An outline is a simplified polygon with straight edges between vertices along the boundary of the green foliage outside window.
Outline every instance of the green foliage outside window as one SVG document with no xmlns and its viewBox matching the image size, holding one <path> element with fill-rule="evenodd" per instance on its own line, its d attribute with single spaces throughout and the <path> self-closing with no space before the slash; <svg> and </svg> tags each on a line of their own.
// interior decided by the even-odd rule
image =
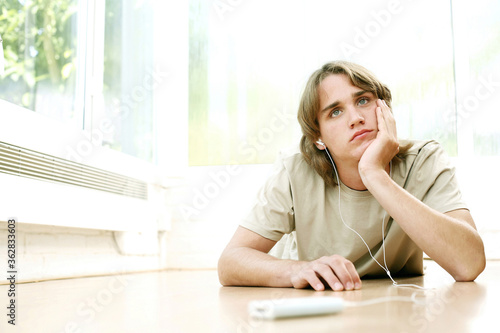
<svg viewBox="0 0 500 333">
<path fill-rule="evenodd" d="M 2 33 L 5 61 L 5 72 L 1 80 L 0 98 L 35 111 L 37 104 L 37 92 L 43 98 L 43 93 L 51 91 L 63 94 L 71 94 L 75 84 L 76 54 L 76 42 L 77 6 L 75 1 L 67 0 L 34 0 L 30 1 L 4 0 L 0 6 L 0 25 Z"/>
</svg>

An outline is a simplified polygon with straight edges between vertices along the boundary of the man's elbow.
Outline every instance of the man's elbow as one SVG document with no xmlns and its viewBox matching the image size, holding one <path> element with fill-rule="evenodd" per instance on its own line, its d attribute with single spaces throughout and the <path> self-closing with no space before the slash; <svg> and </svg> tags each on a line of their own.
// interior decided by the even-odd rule
<svg viewBox="0 0 500 333">
<path fill-rule="evenodd" d="M 231 285 L 230 280 L 230 279 L 227 267 L 228 267 L 227 260 L 224 255 L 224 252 L 219 259 L 218 261 L 217 268 L 219 281 L 222 286 L 227 286 Z"/>
<path fill-rule="evenodd" d="M 229 279 L 222 269 L 219 266 L 218 268 L 218 273 L 219 283 L 223 286 L 229 286 L 232 284 L 229 281 Z"/>
<path fill-rule="evenodd" d="M 231 285 L 228 281 L 226 277 L 220 273 L 220 270 L 219 273 L 219 283 L 223 286 L 229 286 Z"/>
<path fill-rule="evenodd" d="M 475 280 L 484 270 L 486 266 L 486 259 L 484 253 L 482 255 L 478 255 L 476 260 L 473 264 L 465 265 L 457 272 L 453 276 L 456 282 L 471 282 Z"/>
</svg>

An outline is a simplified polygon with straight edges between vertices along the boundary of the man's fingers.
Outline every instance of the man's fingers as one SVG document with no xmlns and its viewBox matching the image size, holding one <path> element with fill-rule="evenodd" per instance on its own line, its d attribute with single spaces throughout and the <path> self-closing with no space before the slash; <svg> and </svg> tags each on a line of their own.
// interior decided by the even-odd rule
<svg viewBox="0 0 500 333">
<path fill-rule="evenodd" d="M 324 285 L 323 284 L 314 270 L 310 269 L 305 269 L 300 272 L 298 276 L 292 280 L 292 285 L 297 289 L 302 289 L 307 287 L 310 286 L 317 291 L 321 291 L 325 289 Z"/>
<path fill-rule="evenodd" d="M 339 291 L 343 290 L 345 286 L 334 273 L 333 269 L 330 265 L 324 264 L 317 264 L 317 265 L 314 269 L 317 274 L 329 285 L 332 290 Z"/>
<path fill-rule="evenodd" d="M 327 276 L 329 278 L 328 282 L 330 286 L 334 290 L 351 290 L 355 289 L 357 283 L 358 289 L 361 287 L 360 283 L 361 281 L 357 272 L 352 262 L 348 260 L 341 256 L 333 255 L 333 256 L 321 258 L 322 262 L 328 265 L 330 272 Z M 324 276 L 321 277 L 325 278 Z"/>
<path fill-rule="evenodd" d="M 362 283 L 358 273 L 357 272 L 353 263 L 349 261 L 347 261 L 346 264 L 346 268 L 350 275 L 352 279 L 353 284 L 354 284 L 353 288 L 356 289 L 361 289 L 362 285 Z"/>
<path fill-rule="evenodd" d="M 382 123 L 384 124 L 386 129 L 391 132 L 391 135 L 397 136 L 396 131 L 396 123 L 393 114 L 387 104 L 384 100 L 379 100 L 378 99 L 377 104 L 380 108 L 383 121 Z"/>
<path fill-rule="evenodd" d="M 299 271 L 293 274 L 291 282 L 294 288 L 301 289 L 310 286 L 317 291 L 321 291 L 328 287 L 335 291 L 361 289 L 361 280 L 352 262 L 339 255 L 332 255 L 319 258 L 302 266 Z"/>
</svg>

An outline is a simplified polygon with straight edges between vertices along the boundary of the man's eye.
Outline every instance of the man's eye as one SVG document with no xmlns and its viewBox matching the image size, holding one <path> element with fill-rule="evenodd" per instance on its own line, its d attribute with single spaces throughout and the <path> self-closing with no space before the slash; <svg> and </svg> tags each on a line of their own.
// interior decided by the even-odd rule
<svg viewBox="0 0 500 333">
<path fill-rule="evenodd" d="M 358 104 L 360 105 L 364 105 L 368 103 L 368 99 L 367 98 L 363 98 L 359 100 Z"/>
<path fill-rule="evenodd" d="M 341 115 L 342 111 L 337 109 L 338 110 L 333 110 L 331 113 L 331 117 L 337 117 Z"/>
</svg>

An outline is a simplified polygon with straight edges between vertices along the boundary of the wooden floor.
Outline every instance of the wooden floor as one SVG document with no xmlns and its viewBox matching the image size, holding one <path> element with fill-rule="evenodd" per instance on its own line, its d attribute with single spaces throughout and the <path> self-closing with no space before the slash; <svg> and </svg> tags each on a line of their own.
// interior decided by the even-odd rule
<svg viewBox="0 0 500 333">
<path fill-rule="evenodd" d="M 0 285 L 0 308 L 4 309 L 0 320 L 0 332 L 216 332 L 426 332 L 500 332 L 500 261 L 489 261 L 486 271 L 473 283 L 455 283 L 452 278 L 432 261 L 426 261 L 426 274 L 422 277 L 396 279 L 401 283 L 413 283 L 435 289 L 424 291 L 393 287 L 389 279 L 364 280 L 362 290 L 345 292 L 302 290 L 270 288 L 238 287 L 220 287 L 216 271 L 172 271 L 74 279 L 22 284 L 16 285 L 16 327 L 7 323 L 8 285 Z M 406 302 L 388 302 L 380 304 L 345 309 L 337 314 L 269 321 L 248 316 L 247 305 L 251 300 L 302 297 L 338 296 L 350 301 L 359 301 L 388 296 L 410 296 L 416 292 L 417 299 L 425 301 L 425 306 Z"/>
</svg>

